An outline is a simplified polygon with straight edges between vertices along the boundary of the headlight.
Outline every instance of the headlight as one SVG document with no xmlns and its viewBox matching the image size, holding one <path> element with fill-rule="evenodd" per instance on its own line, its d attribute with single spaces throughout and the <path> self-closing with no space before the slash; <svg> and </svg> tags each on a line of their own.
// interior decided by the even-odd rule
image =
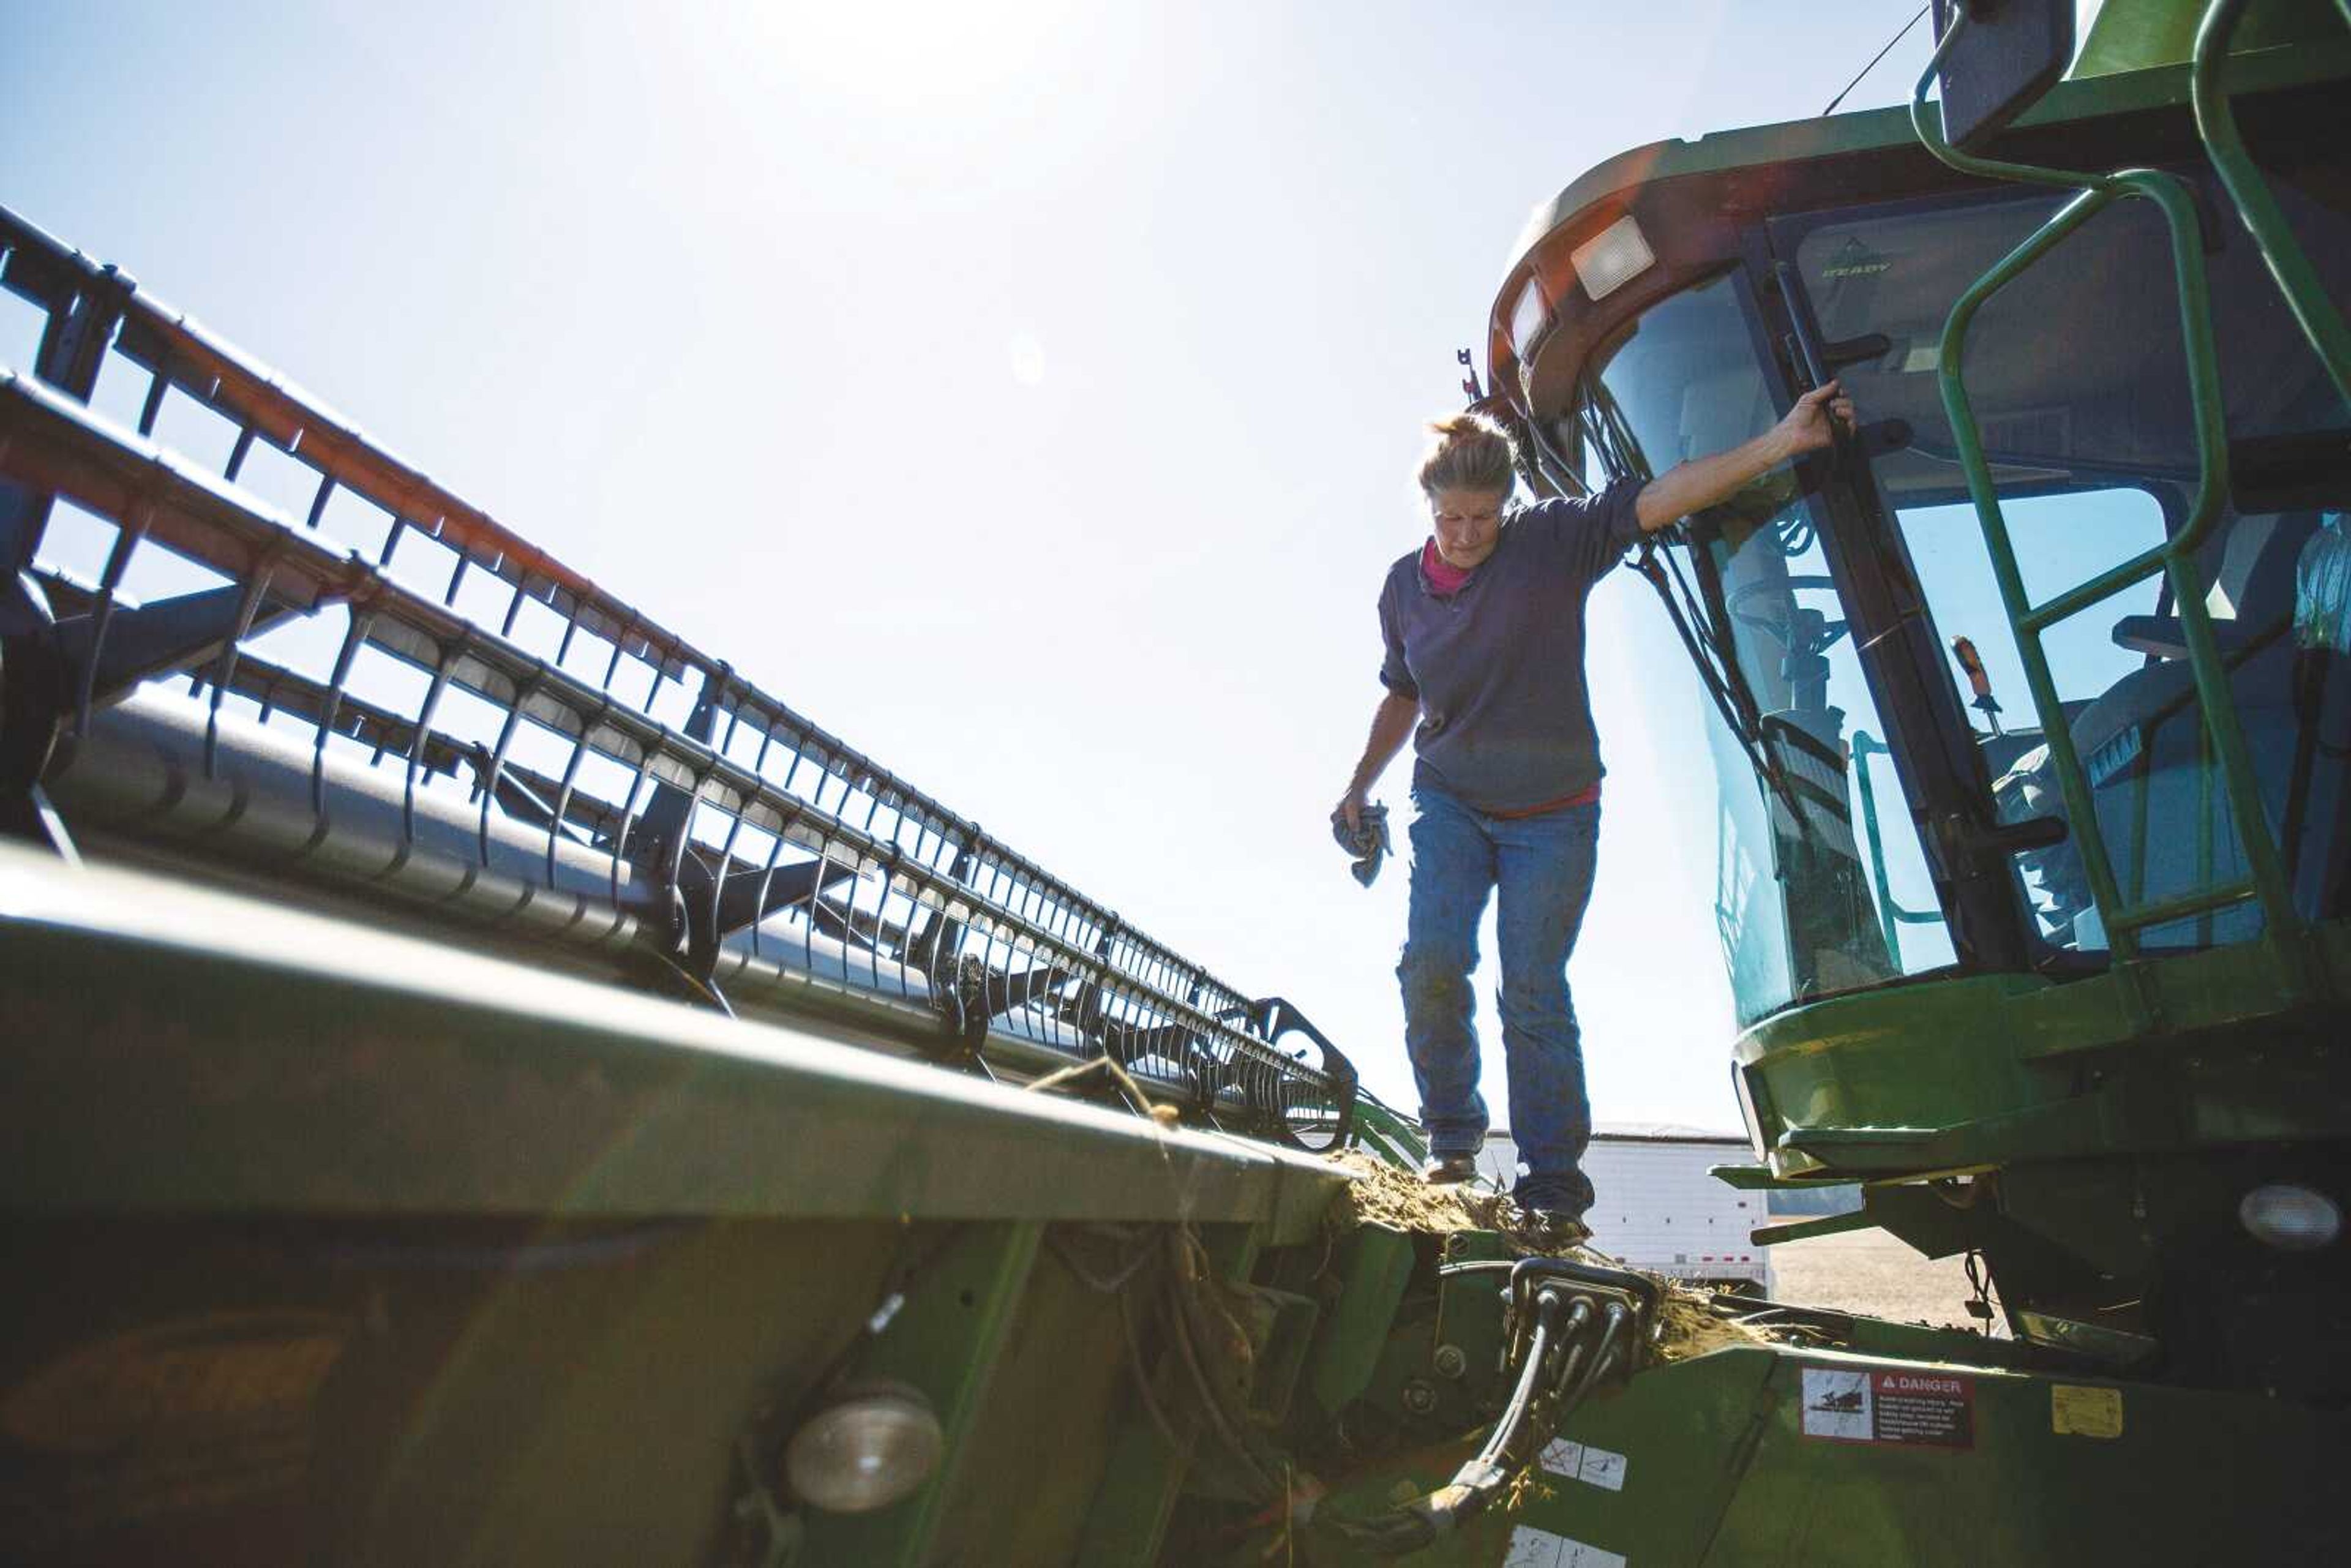
<svg viewBox="0 0 2351 1568">
<path fill-rule="evenodd" d="M 784 1455 L 785 1478 L 791 1494 L 820 1509 L 836 1512 L 863 1512 L 889 1506 L 915 1491 L 935 1472 L 944 1449 L 941 1426 L 925 1402 L 912 1390 L 885 1390 L 852 1395 L 820 1412 L 793 1433 Z"/>
<path fill-rule="evenodd" d="M 1524 360 L 1534 340 L 1549 320 L 1549 306 L 1543 295 L 1539 279 L 1531 277 L 1521 289 L 1512 309 L 1510 329 L 1511 342 L 1520 358 Z"/>
<path fill-rule="evenodd" d="M 2274 1249 L 2289 1251 L 2311 1251 L 2329 1246 L 2338 1238 L 2342 1228 L 2342 1210 L 2336 1202 L 2326 1195 L 2298 1185 L 2268 1183 L 2247 1193 L 2239 1206 L 2240 1221 L 2255 1239 Z"/>
<path fill-rule="evenodd" d="M 1626 214 L 1571 253 L 1571 263 L 1593 301 L 1600 300 L 1655 264 L 1655 256 L 1634 218 Z"/>
</svg>

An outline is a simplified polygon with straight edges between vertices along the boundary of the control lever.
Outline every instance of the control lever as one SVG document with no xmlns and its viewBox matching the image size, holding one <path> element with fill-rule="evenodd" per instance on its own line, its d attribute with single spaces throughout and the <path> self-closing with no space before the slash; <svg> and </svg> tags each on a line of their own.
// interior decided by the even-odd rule
<svg viewBox="0 0 2351 1568">
<path fill-rule="evenodd" d="M 1516 1371 L 1511 1394 L 1490 1435 L 1444 1488 L 1375 1519 L 1339 1525 L 1351 1542 L 1378 1556 L 1404 1555 L 1427 1547 L 1503 1495 L 1512 1477 L 1531 1461 L 1566 1417 L 1603 1379 L 1626 1380 L 1638 1366 L 1656 1331 L 1663 1291 L 1656 1281 L 1625 1270 L 1552 1258 L 1530 1257 L 1510 1264 L 1482 1261 L 1447 1266 L 1440 1274 L 1509 1268 L 1510 1281 L 1503 1291 L 1509 1360 Z"/>
<path fill-rule="evenodd" d="M 1968 678 L 1974 697 L 1970 705 L 1985 715 L 1994 737 L 2004 734 L 2000 717 L 2001 708 L 1992 693 L 1988 674 L 1974 644 L 1970 638 L 1960 634 L 1953 639 L 1951 648 L 1953 657 Z"/>
</svg>

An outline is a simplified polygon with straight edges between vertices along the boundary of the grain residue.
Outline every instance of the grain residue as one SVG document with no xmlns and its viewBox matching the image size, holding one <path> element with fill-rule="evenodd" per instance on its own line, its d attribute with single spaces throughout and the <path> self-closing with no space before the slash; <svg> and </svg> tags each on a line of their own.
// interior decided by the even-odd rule
<svg viewBox="0 0 2351 1568">
<path fill-rule="evenodd" d="M 1456 1231 L 1477 1229 L 1498 1232 L 1513 1251 L 1522 1256 L 1548 1251 L 1525 1228 L 1506 1196 L 1479 1184 L 1431 1187 L 1411 1173 L 1356 1150 L 1328 1156 L 1354 1178 L 1331 1209 L 1329 1224 L 1341 1234 L 1364 1224 L 1377 1224 L 1411 1233 L 1441 1237 Z M 1687 1359 L 1727 1346 L 1770 1343 L 1765 1333 L 1717 1312 L 1708 1294 L 1662 1278 L 1665 1294 L 1653 1355 L 1663 1362 Z M 1576 1260 L 1619 1268 L 1625 1265 L 1597 1249 L 1579 1245 L 1566 1254 Z"/>
</svg>

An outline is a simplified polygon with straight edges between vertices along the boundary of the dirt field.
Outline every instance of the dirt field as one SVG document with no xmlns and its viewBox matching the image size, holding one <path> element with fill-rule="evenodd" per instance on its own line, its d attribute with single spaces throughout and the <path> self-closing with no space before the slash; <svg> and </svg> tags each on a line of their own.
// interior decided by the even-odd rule
<svg viewBox="0 0 2351 1568">
<path fill-rule="evenodd" d="M 1784 1244 L 1771 1249 L 1775 1277 L 1773 1298 L 1791 1303 L 1828 1307 L 1900 1321 L 1962 1327 L 1976 1326 L 1961 1305 L 1970 1295 L 1961 1258 L 1927 1260 L 1882 1231 L 1865 1230 Z"/>
</svg>

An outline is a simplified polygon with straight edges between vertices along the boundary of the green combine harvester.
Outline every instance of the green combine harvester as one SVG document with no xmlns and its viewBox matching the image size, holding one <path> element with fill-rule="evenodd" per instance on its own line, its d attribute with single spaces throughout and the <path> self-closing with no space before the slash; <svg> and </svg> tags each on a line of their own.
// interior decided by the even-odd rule
<svg viewBox="0 0 2351 1568">
<path fill-rule="evenodd" d="M 11 1563 L 1089 1564 L 1416 1562 L 1492 1565 L 2185 1563 L 2351 1561 L 2338 1481 L 2351 1451 L 2351 8 L 2317 0 L 1938 0 L 1938 53 L 1913 105 L 1636 149 L 1541 208 L 1494 306 L 1483 405 L 1516 427 L 1533 490 L 1568 492 L 1734 444 L 1833 376 L 1863 411 L 1852 440 L 1678 528 L 1635 562 L 1698 676 L 1716 788 L 1687 822 L 1716 847 L 1715 915 L 1740 1016 L 1732 1073 L 1758 1158 L 1718 1174 L 1752 1191 L 1859 1183 L 1858 1212 L 1767 1225 L 1761 1245 L 1869 1225 L 1970 1268 L 1982 1333 L 1676 1290 L 1590 1255 L 1533 1256 L 1458 1208 L 1408 1213 L 1417 1136 L 1296 1008 L 1219 979 L 549 555 L 110 267 L 0 212 L 0 285 L 43 315 L 36 361 L 0 372 L 0 1561 Z"/>
</svg>

